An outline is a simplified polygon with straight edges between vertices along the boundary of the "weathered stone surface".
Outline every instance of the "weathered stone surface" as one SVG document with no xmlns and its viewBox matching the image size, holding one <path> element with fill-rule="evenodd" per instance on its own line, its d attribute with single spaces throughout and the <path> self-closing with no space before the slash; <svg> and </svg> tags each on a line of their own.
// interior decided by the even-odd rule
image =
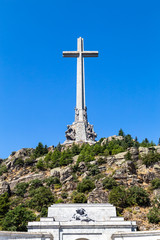
<svg viewBox="0 0 160 240">
<path fill-rule="evenodd" d="M 123 152 L 119 153 L 115 155 L 114 154 L 116 161 L 124 160 L 125 158 L 125 156 L 127 152 Z"/>
<path fill-rule="evenodd" d="M 85 162 L 81 161 L 83 162 L 80 162 L 78 166 L 81 172 L 83 172 L 87 170 L 87 168 Z"/>
<path fill-rule="evenodd" d="M 43 173 L 36 174 L 34 173 L 30 173 L 30 174 L 19 178 L 15 180 L 12 180 L 10 183 L 10 189 L 13 190 L 16 185 L 18 184 L 16 183 L 23 182 L 28 182 L 35 179 L 44 179 L 45 178 L 45 174 Z"/>
<path fill-rule="evenodd" d="M 77 164 L 76 163 L 79 155 L 77 155 L 73 157 L 73 164 Z"/>
<path fill-rule="evenodd" d="M 148 148 L 144 147 L 139 147 L 139 154 L 142 155 L 148 154 L 149 150 Z"/>
<path fill-rule="evenodd" d="M 117 169 L 113 175 L 114 178 L 119 180 L 122 179 L 133 178 L 133 175 L 137 174 L 136 173 L 136 169 L 134 163 L 131 161 L 125 161 L 121 166 L 121 167 Z"/>
<path fill-rule="evenodd" d="M 153 193 L 156 197 L 160 196 L 160 188 L 153 190 Z"/>
<path fill-rule="evenodd" d="M 70 181 L 66 181 L 66 183 L 64 187 L 64 190 L 67 192 L 75 190 L 77 186 L 77 183 L 76 183 L 72 181 L 74 179 L 71 180 L 70 178 L 71 182 Z"/>
<path fill-rule="evenodd" d="M 67 179 L 71 176 L 72 172 L 72 171 L 71 167 L 66 167 L 63 169 L 62 170 L 60 173 L 60 180 L 62 183 L 66 182 Z"/>
<path fill-rule="evenodd" d="M 158 154 L 159 153 L 160 155 L 160 146 L 158 145 L 159 146 L 154 146 L 154 147 Z"/>
<path fill-rule="evenodd" d="M 8 182 L 4 181 L 2 182 L 0 182 L 0 194 L 2 194 L 6 192 L 10 193 L 10 186 Z"/>
<path fill-rule="evenodd" d="M 115 156 L 108 156 L 106 159 L 107 164 L 108 166 L 112 166 L 112 163 L 113 165 L 116 160 Z"/>
<path fill-rule="evenodd" d="M 100 172 L 102 172 L 106 171 L 106 166 L 99 166 L 98 168 Z"/>
<path fill-rule="evenodd" d="M 156 177 L 154 172 L 150 172 L 148 171 L 147 173 L 143 175 L 143 179 L 145 183 L 149 183 L 150 182 Z"/>
<path fill-rule="evenodd" d="M 34 232 L 32 233 L 24 232 L 4 231 L 0 231 L 0 240 L 53 240 L 53 235 L 50 233 L 38 233 Z"/>
<path fill-rule="evenodd" d="M 16 152 L 15 152 L 8 157 L 8 160 L 14 160 L 12 159 L 22 158 L 23 160 L 27 158 L 29 157 L 27 156 L 30 156 L 34 151 L 34 149 L 32 148 L 23 148 L 21 149 Z"/>
<path fill-rule="evenodd" d="M 104 139 L 101 144 L 102 146 L 106 144 L 106 142 L 109 142 L 113 140 L 122 140 L 125 138 L 123 136 L 119 136 L 113 135 L 114 136 L 109 136 L 109 137 Z"/>
<path fill-rule="evenodd" d="M 60 167 L 56 167 L 58 168 L 51 169 L 50 174 L 51 176 L 60 178 L 60 171 L 61 171 Z"/>
<path fill-rule="evenodd" d="M 156 177 L 159 177 L 160 175 L 160 163 L 159 162 L 153 165 L 153 170 L 155 171 Z"/>
<path fill-rule="evenodd" d="M 133 160 L 137 161 L 139 157 L 139 151 L 137 147 L 130 147 L 132 148 L 128 148 L 128 151 L 131 153 L 132 157 Z"/>
<path fill-rule="evenodd" d="M 81 179 L 83 179 L 87 177 L 89 175 L 89 171 L 85 171 L 83 174 L 79 173 L 78 176 L 81 176 Z"/>
<path fill-rule="evenodd" d="M 91 192 L 89 194 L 88 199 L 88 203 L 107 203 L 108 201 L 108 192 L 105 191 L 101 189 L 97 188 L 96 188 Z"/>
<path fill-rule="evenodd" d="M 132 155 L 136 155 L 139 154 L 139 151 L 137 147 L 132 147 L 128 149 L 129 151 Z"/>
<path fill-rule="evenodd" d="M 129 161 L 125 161 L 122 165 L 121 167 L 126 170 L 127 173 L 133 175 L 131 174 L 136 174 L 136 170 L 135 165 L 133 162 L 134 161 L 127 160 Z"/>
</svg>

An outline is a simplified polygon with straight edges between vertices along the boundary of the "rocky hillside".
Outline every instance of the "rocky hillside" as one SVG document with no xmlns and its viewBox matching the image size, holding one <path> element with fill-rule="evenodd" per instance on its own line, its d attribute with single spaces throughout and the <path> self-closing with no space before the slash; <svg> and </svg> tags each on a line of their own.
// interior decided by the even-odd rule
<svg viewBox="0 0 160 240">
<path fill-rule="evenodd" d="M 59 144 L 57 147 L 47 147 L 39 143 L 36 149 L 28 148 L 24 148 L 16 152 L 13 152 L 6 160 L 0 159 L 0 221 L 1 229 L 6 230 L 26 230 L 27 221 L 36 219 L 47 214 L 47 207 L 54 203 L 75 203 L 79 202 L 98 203 L 105 203 L 109 202 L 113 204 L 117 207 L 117 213 L 124 216 L 126 220 L 136 220 L 140 230 L 148 230 L 159 229 L 160 215 L 160 146 L 150 142 L 146 139 L 140 144 L 137 139 L 132 139 L 131 135 L 125 135 L 121 130 L 118 136 L 114 136 L 102 139 L 93 146 L 87 144 L 64 147 Z"/>
</svg>

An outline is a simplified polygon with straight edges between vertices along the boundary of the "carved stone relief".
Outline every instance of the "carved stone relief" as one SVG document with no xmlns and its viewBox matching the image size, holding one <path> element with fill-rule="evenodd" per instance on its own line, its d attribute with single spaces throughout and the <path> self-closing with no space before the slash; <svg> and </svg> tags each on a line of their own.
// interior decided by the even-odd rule
<svg viewBox="0 0 160 240">
<path fill-rule="evenodd" d="M 68 140 L 72 140 L 73 142 L 76 138 L 76 134 L 75 130 L 72 125 L 67 125 L 67 131 L 65 132 L 66 136 L 67 141 Z"/>
<path fill-rule="evenodd" d="M 90 222 L 91 221 L 95 221 L 91 219 L 90 219 L 87 214 L 85 209 L 81 208 L 80 208 L 76 210 L 76 212 L 72 217 L 71 221 L 75 221 L 76 220 Z"/>
<path fill-rule="evenodd" d="M 75 122 L 79 121 L 79 111 L 76 107 L 75 110 Z"/>
<path fill-rule="evenodd" d="M 93 125 L 89 124 L 88 124 L 86 128 L 87 141 L 88 140 L 96 141 L 95 140 L 95 139 L 97 136 L 98 135 L 94 132 L 93 127 Z"/>
</svg>

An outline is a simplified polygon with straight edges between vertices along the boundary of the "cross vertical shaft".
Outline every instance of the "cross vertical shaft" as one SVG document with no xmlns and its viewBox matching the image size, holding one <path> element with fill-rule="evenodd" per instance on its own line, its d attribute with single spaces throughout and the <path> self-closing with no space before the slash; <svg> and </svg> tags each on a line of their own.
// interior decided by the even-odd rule
<svg viewBox="0 0 160 240">
<path fill-rule="evenodd" d="M 81 37 L 77 39 L 77 51 L 79 52 L 79 56 L 77 58 L 77 86 L 76 103 L 76 107 L 79 111 L 79 121 L 83 121 L 83 111 L 85 108 L 85 86 L 84 69 L 84 60 L 82 55 L 83 49 L 83 40 Z"/>
</svg>

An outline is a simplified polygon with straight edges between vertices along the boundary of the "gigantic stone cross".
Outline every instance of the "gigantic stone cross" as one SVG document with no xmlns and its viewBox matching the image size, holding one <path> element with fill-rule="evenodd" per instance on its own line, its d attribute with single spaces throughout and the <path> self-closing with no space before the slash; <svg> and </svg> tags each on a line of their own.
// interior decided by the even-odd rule
<svg viewBox="0 0 160 240">
<path fill-rule="evenodd" d="M 84 39 L 80 37 L 77 41 L 77 51 L 63 51 L 63 57 L 76 57 L 77 59 L 77 84 L 76 101 L 75 118 L 75 122 L 71 125 L 67 125 L 68 129 L 66 132 L 66 137 L 68 141 L 84 142 L 93 141 L 94 143 L 96 135 L 93 130 L 93 126 L 88 123 L 85 102 L 85 86 L 84 65 L 84 57 L 98 57 L 98 51 L 84 51 L 83 40 Z"/>
</svg>

